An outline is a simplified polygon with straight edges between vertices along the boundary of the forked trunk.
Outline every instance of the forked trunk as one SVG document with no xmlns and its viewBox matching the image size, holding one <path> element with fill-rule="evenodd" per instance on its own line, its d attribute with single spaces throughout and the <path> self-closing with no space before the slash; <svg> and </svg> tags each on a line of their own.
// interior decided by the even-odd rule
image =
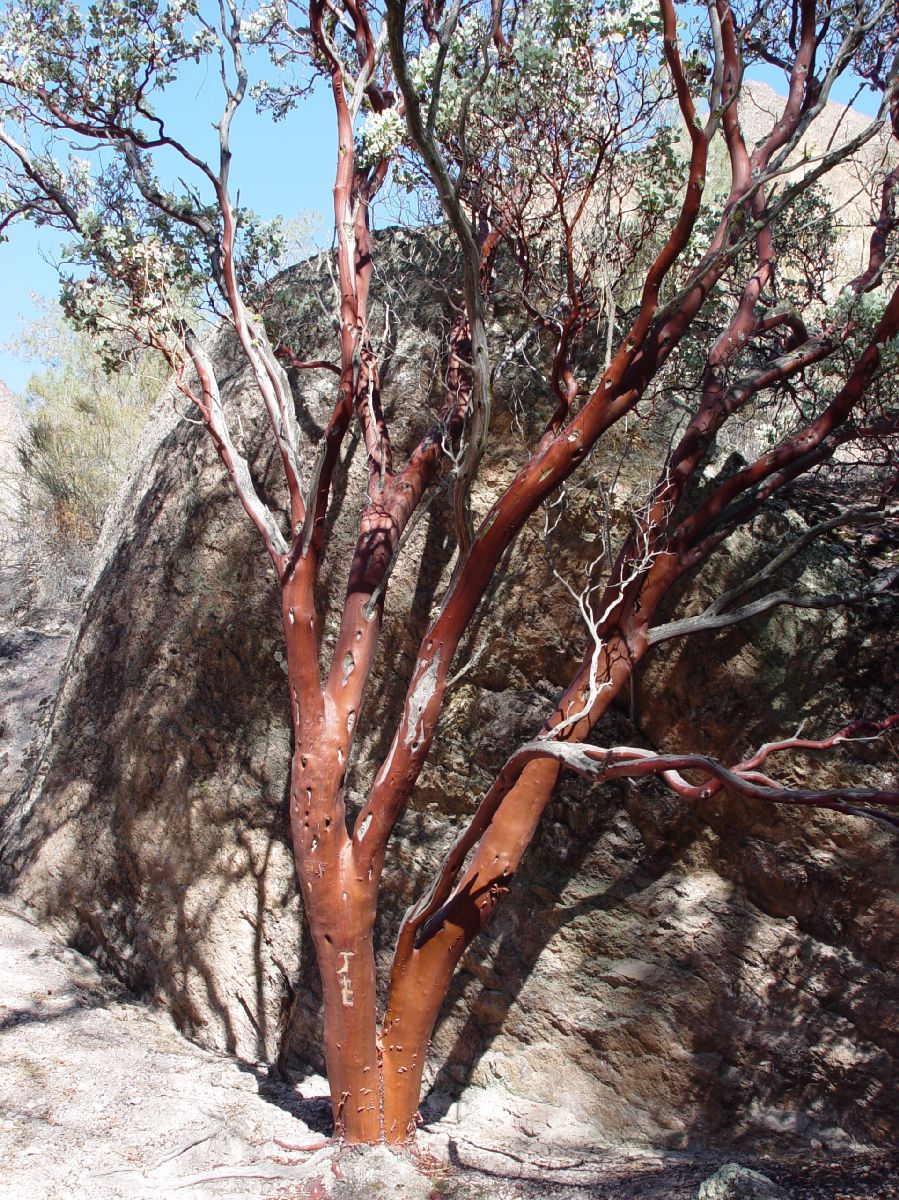
<svg viewBox="0 0 899 1200">
<path fill-rule="evenodd" d="M 334 1135 L 351 1144 L 404 1141 L 414 1133 L 424 1059 L 433 1022 L 443 994 L 407 1011 L 407 1020 L 393 1019 L 391 1044 L 382 1046 L 377 1029 L 376 981 L 372 936 L 375 903 L 369 887 L 353 876 L 351 843 L 346 844 L 336 860 L 319 874 L 321 863 L 305 865 L 303 887 L 322 986 L 325 1058 L 334 1119 Z M 403 1046 L 397 1041 L 408 1023 L 409 1034 Z"/>
<path fill-rule="evenodd" d="M 405 1141 L 414 1136 L 424 1060 L 433 1023 L 442 1001 L 445 982 L 440 980 L 441 994 L 424 996 L 420 1005 L 406 1005 L 404 1015 L 391 1020 L 390 1039 L 382 1046 L 377 1029 L 375 973 L 371 924 L 373 909 L 364 896 L 339 888 L 338 895 L 313 883 L 309 911 L 332 913 L 333 919 L 317 915 L 311 928 L 322 984 L 324 1020 L 324 1047 L 336 1136 L 350 1144 Z"/>
<path fill-rule="evenodd" d="M 376 1143 L 383 1140 L 402 1141 L 414 1132 L 423 1060 L 433 1020 L 424 1022 L 410 1071 L 405 1058 L 397 1062 L 394 1041 L 384 1056 L 378 1032 L 373 932 L 379 872 L 361 866 L 346 830 L 339 778 L 323 779 L 320 756 L 298 751 L 295 756 L 292 812 L 295 860 L 321 980 L 324 1023 L 324 1049 L 336 1136 L 349 1143 Z"/>
<path fill-rule="evenodd" d="M 527 763 L 493 815 L 445 904 L 428 919 L 427 928 L 407 919 L 398 938 L 382 1035 L 384 1080 L 383 1127 L 386 1142 L 403 1142 L 413 1135 L 427 1048 L 443 1002 L 462 953 L 486 925 L 520 863 L 554 791 L 561 769 L 558 762 L 548 757 Z M 594 699 L 590 710 L 570 730 L 575 738 L 589 731 L 625 684 L 646 646 L 642 625 L 655 602 L 650 595 L 643 617 L 636 621 L 619 612 L 606 638 L 601 665 L 589 658 L 561 700 L 552 721 L 578 707 L 585 700 L 585 680 L 599 670 L 607 682 Z"/>
<path fill-rule="evenodd" d="M 431 1034 L 462 952 L 484 927 L 519 865 L 554 789 L 561 767 L 553 758 L 541 759 L 526 765 L 485 828 L 468 866 L 441 908 L 428 919 L 427 929 L 408 918 L 401 928 L 393 966 L 388 1004 L 380 1035 L 377 1030 L 376 982 L 372 938 L 381 863 L 348 835 L 342 797 L 343 761 L 323 720 L 317 731 L 305 726 L 305 744 L 315 749 L 298 750 L 294 759 L 291 809 L 296 863 L 322 981 L 324 1013 L 324 1044 L 336 1135 L 349 1143 L 404 1143 L 414 1136 L 425 1061 Z M 572 733 L 588 728 L 627 680 L 644 644 L 634 636 L 627 647 L 619 631 L 605 645 L 607 684 Z M 556 713 L 569 712 L 569 702 L 581 701 L 585 682 L 578 676 Z"/>
</svg>

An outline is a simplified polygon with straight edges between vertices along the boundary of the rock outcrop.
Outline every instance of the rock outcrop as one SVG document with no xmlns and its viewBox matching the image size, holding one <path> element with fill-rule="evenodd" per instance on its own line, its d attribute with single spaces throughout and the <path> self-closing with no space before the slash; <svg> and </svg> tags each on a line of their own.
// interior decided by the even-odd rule
<svg viewBox="0 0 899 1200">
<path fill-rule="evenodd" d="M 488 932 L 467 954 L 434 1038 L 430 1114 L 478 1101 L 477 1085 L 503 1085 L 525 1128 L 553 1143 L 639 1141 L 678 1148 L 702 1141 L 881 1141 L 897 1134 L 893 1084 L 898 1057 L 896 839 L 851 818 L 767 813 L 721 799 L 687 808 L 658 784 L 591 789 L 566 779 Z M 111 515 L 64 683 L 30 778 L 2 813 L 3 882 L 133 989 L 165 1004 L 192 1038 L 251 1059 L 279 1058 L 285 1070 L 318 1063 L 318 984 L 293 879 L 285 800 L 291 737 L 274 586 L 255 534 L 232 495 L 209 442 L 165 395 L 117 508 Z M 706 750 L 728 758 L 810 716 L 819 728 L 887 702 L 891 686 L 890 600 L 866 613 L 800 619 L 787 613 L 660 652 L 639 677 L 630 714 L 615 711 L 596 733 L 602 745 L 647 738 L 658 746 Z M 552 573 L 540 522 L 527 529 L 465 651 L 472 663 L 447 702 L 439 739 L 388 862 L 378 937 L 381 969 L 389 965 L 392 930 L 463 816 L 516 741 L 532 735 L 586 643 L 576 610 Z M 428 611 L 450 568 L 449 516 L 439 504 L 420 523 L 392 582 L 381 651 L 348 790 L 357 803 L 387 743 Z M 445 286 L 406 269 L 402 289 L 390 293 L 392 346 L 384 390 L 400 453 L 432 397 L 440 336 L 449 318 Z M 482 513 L 514 469 L 514 424 L 527 421 L 528 392 L 511 370 L 497 382 L 496 444 L 483 463 L 474 504 Z M 216 348 L 227 404 L 240 414 L 252 469 L 264 486 L 272 471 L 244 370 L 223 337 Z M 340 595 L 363 461 L 352 443 L 341 469 L 348 499 L 335 524 L 324 582 L 329 596 Z M 843 534 L 797 561 L 795 570 L 820 583 L 869 571 L 859 536 Z M 559 531 L 576 563 L 594 553 L 580 537 L 597 493 L 574 488 Z M 828 499 L 809 493 L 753 529 L 751 553 Z M 332 384 L 305 377 L 296 384 L 301 422 L 321 430 Z M 388 277 L 420 252 L 412 235 L 389 239 L 380 260 Z M 843 755 L 850 772 L 887 772 L 874 748 Z M 695 591 L 720 586 L 734 567 L 723 561 Z M 309 266 L 293 278 L 310 295 L 318 284 Z M 509 333 L 500 302 L 492 334 Z M 630 480 L 612 503 L 625 510 Z"/>
<path fill-rule="evenodd" d="M 694 1194 L 693 1200 L 791 1200 L 790 1195 L 761 1173 L 730 1162 L 722 1167 L 700 1185 Z"/>
</svg>

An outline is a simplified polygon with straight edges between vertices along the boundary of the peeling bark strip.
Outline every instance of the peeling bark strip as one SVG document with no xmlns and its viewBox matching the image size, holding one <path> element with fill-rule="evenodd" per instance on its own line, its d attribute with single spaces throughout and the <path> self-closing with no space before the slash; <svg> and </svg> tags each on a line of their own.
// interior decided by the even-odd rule
<svg viewBox="0 0 899 1200">
<path fill-rule="evenodd" d="M 407 705 L 407 713 L 405 719 L 405 732 L 403 740 L 405 746 L 416 748 L 418 743 L 424 732 L 424 718 L 429 705 L 437 692 L 437 683 L 441 659 L 439 648 L 429 663 L 424 659 L 420 660 L 418 676 L 414 683 Z"/>
<path fill-rule="evenodd" d="M 340 979 L 341 995 L 344 1007 L 353 1007 L 353 993 L 349 970 L 349 960 L 354 957 L 353 952 L 349 951 L 340 951 L 340 957 L 342 960 L 342 964 L 338 969 L 338 975 Z"/>
<path fill-rule="evenodd" d="M 658 14 L 577 4 L 530 34 L 520 5 L 385 2 L 383 15 L 366 0 L 311 0 L 307 19 L 292 23 L 290 5 L 265 8 L 269 34 L 254 34 L 235 0 L 222 0 L 218 24 L 198 15 L 224 86 L 217 163 L 209 165 L 171 137 L 147 105 L 161 73 L 206 55 L 193 34 L 181 40 L 144 5 L 121 13 L 121 46 L 95 40 L 76 6 L 50 30 L 26 4 L 0 27 L 0 96 L 26 140 L 0 129 L 5 203 L 0 233 L 23 214 L 69 231 L 125 308 L 115 319 L 168 358 L 182 394 L 194 403 L 243 507 L 258 531 L 279 578 L 294 742 L 289 810 L 295 863 L 322 981 L 325 1050 L 336 1134 L 354 1143 L 412 1138 L 429 1039 L 457 963 L 506 892 L 564 769 L 598 781 L 657 774 L 687 801 L 727 791 L 795 808 L 819 806 L 896 828 L 899 794 L 864 787 L 816 791 L 783 787 L 761 768 L 783 751 L 831 750 L 855 737 L 895 736 L 899 716 L 852 724 L 831 737 L 773 742 L 729 767 L 704 755 L 593 747 L 587 739 L 653 644 L 742 621 L 783 604 L 814 608 L 859 602 L 895 586 L 897 568 L 821 597 L 778 586 L 778 572 L 804 547 L 848 521 L 892 521 L 890 501 L 899 491 L 899 411 L 888 348 L 899 330 L 899 288 L 876 312 L 857 303 L 880 287 L 896 253 L 897 31 L 891 1 L 865 0 L 839 15 L 814 0 L 795 0 L 786 29 L 766 21 L 764 46 L 755 37 L 765 6 L 734 13 L 726 0 L 707 5 L 707 40 L 682 48 L 674 0 L 660 0 Z M 615 546 L 610 513 L 603 514 L 603 552 L 576 600 L 586 625 L 583 656 L 537 734 L 510 757 L 400 928 L 380 1036 L 372 936 L 380 878 L 391 833 L 413 793 L 436 731 L 454 657 L 518 533 L 585 463 L 604 434 L 658 416 L 671 453 Z M 258 36 L 328 79 L 334 106 L 335 347 L 320 359 L 272 349 L 258 313 L 270 296 L 252 285 L 252 232 L 232 196 L 230 126 L 249 89 L 243 49 Z M 374 266 L 371 214 L 399 147 L 418 190 L 439 200 L 453 245 L 439 265 L 452 310 L 441 373 L 443 393 L 402 463 L 380 393 L 387 363 L 368 326 Z M 444 483 L 451 488 L 457 553 L 451 580 L 416 654 L 400 719 L 350 835 L 343 793 L 379 642 L 387 588 L 413 528 Z M 853 498 L 838 517 L 821 522 L 699 614 L 653 624 L 673 588 L 795 479 L 854 453 L 865 470 L 843 478 L 878 494 Z M 835 307 L 809 283 L 805 302 L 791 300 L 795 210 L 826 175 L 889 129 L 893 153 L 869 187 L 875 211 L 867 264 Z M 468 501 L 490 432 L 493 377 L 520 356 L 550 402 L 513 478 L 476 530 Z M 255 383 L 282 478 L 284 512 L 254 476 L 249 448 L 230 428 L 214 361 L 184 312 L 208 288 Z M 336 639 L 320 630 L 326 532 L 344 500 L 334 492 L 347 433 L 355 423 L 367 475 Z M 882 96 L 879 117 L 807 160 L 801 150 L 839 80 L 853 73 Z M 44 154 L 55 138 L 85 152 L 120 154 L 124 173 L 99 227 L 79 185 Z M 712 484 L 702 481 L 715 440 L 734 418 L 760 420 L 780 406 L 770 446 Z M 746 68 L 759 59 L 783 71 L 789 93 L 750 150 L 739 103 Z M 317 446 L 305 445 L 282 364 L 334 377 L 333 406 Z M 530 324 L 528 334 L 493 366 L 487 331 L 498 254 L 516 274 L 502 294 Z M 173 256 L 154 293 L 149 284 L 155 241 L 137 241 L 136 227 L 169 230 Z M 163 148 L 192 178 L 178 197 L 156 184 L 152 154 Z M 716 138 L 726 154 L 726 197 L 715 211 L 705 180 Z M 89 329 L 102 328 L 101 315 L 72 284 L 71 307 Z M 662 194 L 678 166 L 670 147 L 679 140 L 689 152 L 678 187 Z M 551 339 L 551 364 L 541 367 L 539 337 Z M 670 443 L 674 409 L 685 413 Z"/>
</svg>

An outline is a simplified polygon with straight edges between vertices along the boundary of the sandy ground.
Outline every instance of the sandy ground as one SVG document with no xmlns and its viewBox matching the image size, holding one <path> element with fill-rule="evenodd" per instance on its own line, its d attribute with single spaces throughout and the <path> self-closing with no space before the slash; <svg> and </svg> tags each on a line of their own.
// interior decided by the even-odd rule
<svg viewBox="0 0 899 1200">
<path fill-rule="evenodd" d="M 128 998 L 87 960 L 7 905 L 0 906 L 0 1200 L 104 1200 L 265 1196 L 278 1200 L 351 1200 L 378 1196 L 394 1200 L 581 1200 L 584 1196 L 616 1200 L 689 1200 L 697 1184 L 724 1161 L 720 1155 L 704 1157 L 553 1149 L 517 1133 L 498 1103 L 493 1116 L 489 1094 L 422 1129 L 416 1154 L 399 1156 L 382 1149 L 342 1152 L 320 1142 L 329 1117 L 324 1079 L 312 1076 L 296 1089 L 269 1078 L 266 1067 L 210 1053 L 183 1039 L 166 1016 Z M 788 1187 L 795 1200 L 890 1200 L 898 1196 L 899 1156 L 866 1155 L 831 1161 L 794 1160 L 750 1163 Z"/>
</svg>

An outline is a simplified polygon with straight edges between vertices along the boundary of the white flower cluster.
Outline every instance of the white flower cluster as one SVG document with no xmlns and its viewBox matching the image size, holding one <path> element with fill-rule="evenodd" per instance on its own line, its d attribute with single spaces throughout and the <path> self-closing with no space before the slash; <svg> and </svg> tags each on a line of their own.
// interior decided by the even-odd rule
<svg viewBox="0 0 899 1200">
<path fill-rule="evenodd" d="M 93 202 L 94 192 L 94 179 L 90 160 L 71 154 L 68 159 L 68 169 L 65 190 L 76 208 L 84 210 L 89 208 Z"/>
<path fill-rule="evenodd" d="M 241 19 L 240 30 L 242 38 L 249 43 L 257 43 L 263 41 L 270 33 L 274 26 L 287 19 L 287 8 L 285 0 L 272 0 L 268 3 L 264 3 L 252 13 Z"/>
<path fill-rule="evenodd" d="M 392 157 L 404 140 L 405 128 L 403 119 L 395 107 L 380 113 L 369 113 L 359 130 L 357 146 L 357 158 L 361 165 L 372 165 L 384 158 Z"/>
<path fill-rule="evenodd" d="M 206 54 L 216 49 L 219 43 L 219 39 L 215 32 L 211 29 L 204 27 L 194 33 L 190 40 L 190 45 L 198 57 Z"/>
<path fill-rule="evenodd" d="M 449 129 L 456 123 L 463 97 L 473 86 L 479 75 L 478 53 L 485 30 L 478 13 L 472 13 L 461 21 L 451 44 L 442 75 L 436 115 L 437 129 Z M 430 104 L 439 49 L 435 42 L 426 47 L 410 65 L 410 76 L 417 92 Z M 491 47 L 490 58 L 495 61 L 495 50 Z"/>
<path fill-rule="evenodd" d="M 473 11 L 461 20 L 444 62 L 436 116 L 438 130 L 451 134 L 458 121 L 463 97 L 468 97 L 470 120 L 483 119 L 486 128 L 505 131 L 521 126 L 520 150 L 535 146 L 545 131 L 565 126 L 567 141 L 573 145 L 583 138 L 590 142 L 609 117 L 608 107 L 617 108 L 620 98 L 608 99 L 608 87 L 616 73 L 615 58 L 627 49 L 642 48 L 660 31 L 661 19 L 656 0 L 636 0 L 584 6 L 571 0 L 525 0 L 503 54 L 497 52 L 482 14 Z M 426 104 L 432 97 L 439 50 L 435 43 L 424 48 L 411 66 L 412 80 Z"/>
<path fill-rule="evenodd" d="M 645 38 L 646 34 L 660 32 L 662 27 L 662 18 L 657 0 L 633 0 L 620 6 L 610 5 L 603 9 L 596 29 L 611 41 L 622 41 L 635 38 Z"/>
<path fill-rule="evenodd" d="M 180 23 L 192 16 L 196 16 L 198 11 L 198 5 L 197 0 L 170 0 L 166 7 L 166 16 L 171 23 Z"/>
<path fill-rule="evenodd" d="M 4 22 L 0 32 L 0 73 L 9 85 L 28 93 L 44 84 L 43 69 L 40 59 L 40 52 L 42 40 L 41 32 L 24 8 L 10 8 L 4 15 Z"/>
</svg>

